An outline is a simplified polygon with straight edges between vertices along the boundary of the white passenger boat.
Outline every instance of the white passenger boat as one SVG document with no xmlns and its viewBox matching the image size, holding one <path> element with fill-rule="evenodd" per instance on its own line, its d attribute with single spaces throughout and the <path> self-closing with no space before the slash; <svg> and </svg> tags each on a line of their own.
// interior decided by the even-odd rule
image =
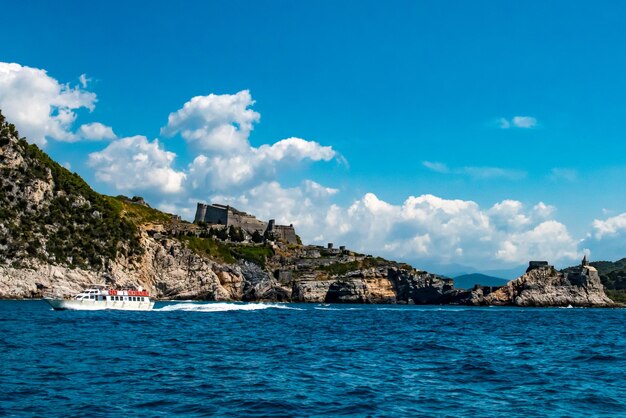
<svg viewBox="0 0 626 418">
<path fill-rule="evenodd" d="M 55 310 L 151 310 L 155 302 L 151 300 L 149 293 L 140 287 L 137 289 L 127 289 L 121 290 L 107 289 L 105 285 L 92 285 L 92 286 L 78 294 L 71 299 L 53 298 L 44 298 Z"/>
</svg>

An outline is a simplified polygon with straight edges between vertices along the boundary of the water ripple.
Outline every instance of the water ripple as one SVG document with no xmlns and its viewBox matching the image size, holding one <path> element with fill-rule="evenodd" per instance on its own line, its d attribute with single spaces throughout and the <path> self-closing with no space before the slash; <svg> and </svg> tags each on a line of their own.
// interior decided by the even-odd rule
<svg viewBox="0 0 626 418">
<path fill-rule="evenodd" d="M 0 378 L 0 415 L 147 416 L 189 415 L 194 416 L 503 416 L 623 416 L 626 409 L 623 380 L 626 369 L 626 310 L 481 308 L 460 307 L 313 305 L 258 303 L 159 303 L 154 312 L 55 312 L 39 301 L 14 302 L 4 301 L 0 303 L 0 352 L 3 368 Z"/>
</svg>

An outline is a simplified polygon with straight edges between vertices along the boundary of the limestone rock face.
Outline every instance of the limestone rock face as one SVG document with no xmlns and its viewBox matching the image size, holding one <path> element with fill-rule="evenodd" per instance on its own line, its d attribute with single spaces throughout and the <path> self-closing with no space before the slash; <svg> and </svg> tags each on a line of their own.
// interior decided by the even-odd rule
<svg viewBox="0 0 626 418">
<path fill-rule="evenodd" d="M 199 256 L 183 246 L 179 241 L 171 239 L 156 240 L 144 234 L 141 240 L 145 253 L 139 261 L 133 262 L 125 258 L 118 258 L 107 273 L 60 266 L 50 266 L 34 260 L 29 269 L 15 268 L 0 265 L 0 298 L 18 299 L 49 296 L 68 297 L 74 295 L 90 284 L 106 282 L 117 286 L 142 286 L 157 298 L 211 300 L 218 301 L 243 300 L 246 283 L 244 275 L 240 267 L 220 264 Z"/>
<path fill-rule="evenodd" d="M 14 268 L 10 266 L 0 265 L 0 299 L 9 299 L 40 298 L 48 293 L 60 296 L 67 295 L 72 295 L 79 292 L 86 286 L 93 283 L 99 283 L 98 275 L 93 272 L 77 269 L 70 269 L 66 267 L 45 265 L 35 260 L 28 269 L 20 268 Z"/>
<path fill-rule="evenodd" d="M 302 302 L 333 303 L 400 303 L 433 304 L 441 303 L 445 300 L 447 290 L 443 280 L 437 276 L 423 272 L 418 272 L 392 267 L 380 267 L 353 271 L 346 274 L 323 280 L 310 276 L 301 278 L 293 283 L 292 300 Z"/>
<path fill-rule="evenodd" d="M 581 266 L 577 271 L 569 273 L 558 272 L 551 267 L 547 266 L 531 270 L 525 274 L 485 297 L 477 304 L 490 305 L 507 305 L 545 307 L 549 306 L 600 307 L 612 307 L 617 305 L 606 296 L 596 269 L 590 266 Z"/>
<path fill-rule="evenodd" d="M 259 266 L 253 263 L 247 262 L 242 262 L 241 269 L 245 282 L 243 293 L 242 300 L 249 301 L 279 301 L 277 302 L 289 301 L 291 296 L 291 289 L 280 285 L 277 280 Z"/>
<path fill-rule="evenodd" d="M 321 303 L 325 302 L 327 294 L 331 285 L 334 283 L 334 280 L 316 280 L 315 277 L 309 276 L 304 276 L 293 282 L 292 287 L 291 299 L 295 302 L 316 303 Z"/>
<path fill-rule="evenodd" d="M 427 272 L 412 272 L 401 269 L 393 268 L 389 270 L 389 276 L 393 283 L 396 291 L 396 297 L 398 301 L 406 303 L 425 304 L 433 304 L 444 303 L 446 298 L 446 292 L 452 289 L 450 286 L 446 285 L 445 281 L 438 276 Z"/>
</svg>

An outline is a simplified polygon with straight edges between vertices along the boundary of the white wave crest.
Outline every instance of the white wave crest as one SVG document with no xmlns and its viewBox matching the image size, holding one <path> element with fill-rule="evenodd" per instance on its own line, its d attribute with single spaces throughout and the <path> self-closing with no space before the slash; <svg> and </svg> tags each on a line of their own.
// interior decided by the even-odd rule
<svg viewBox="0 0 626 418">
<path fill-rule="evenodd" d="M 317 310 L 330 311 L 345 311 L 362 310 L 366 308 L 345 307 L 340 307 L 342 306 L 336 307 L 326 307 L 329 305 L 325 305 L 323 306 L 316 306 L 313 308 Z"/>
<path fill-rule="evenodd" d="M 209 312 L 243 311 L 249 311 L 271 309 L 301 310 L 302 309 L 277 304 L 255 303 L 176 303 L 178 304 L 169 305 L 153 310 L 162 312 L 175 311 Z"/>
</svg>

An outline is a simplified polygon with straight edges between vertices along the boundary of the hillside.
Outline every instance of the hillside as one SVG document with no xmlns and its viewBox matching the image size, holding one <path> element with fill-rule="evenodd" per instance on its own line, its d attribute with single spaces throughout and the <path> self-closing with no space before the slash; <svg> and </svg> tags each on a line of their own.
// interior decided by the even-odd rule
<svg viewBox="0 0 626 418">
<path fill-rule="evenodd" d="M 94 191 L 78 175 L 63 168 L 35 145 L 28 143 L 0 114 L 0 297 L 9 298 L 41 297 L 45 294 L 71 295 L 90 283 L 105 282 L 112 286 L 141 285 L 160 298 L 220 300 L 291 300 L 307 302 L 398 302 L 433 303 L 443 300 L 445 292 L 451 289 L 450 283 L 436 275 L 418 271 L 407 265 L 348 251 L 311 246 L 293 245 L 265 239 L 260 242 L 247 242 L 239 229 L 214 229 L 189 223 L 149 207 L 140 197 L 104 196 Z"/>
<path fill-rule="evenodd" d="M 348 303 L 483 304 L 487 299 L 486 290 L 466 291 L 454 288 L 453 280 L 399 263 L 347 250 L 289 243 L 271 232 L 249 237 L 239 228 L 188 223 L 175 216 L 151 208 L 140 197 L 106 196 L 96 192 L 76 174 L 62 167 L 36 146 L 21 138 L 13 125 L 4 120 L 0 113 L 0 289 L 0 298 L 35 298 L 50 294 L 69 297 L 91 283 L 105 283 L 113 287 L 142 286 L 158 298 L 245 301 L 290 301 L 320 303 Z M 602 301 L 603 293 L 594 299 L 572 299 L 571 304 L 582 303 L 590 307 L 589 300 Z M 468 278 L 487 286 L 486 276 Z M 564 291 L 574 294 L 580 290 L 569 285 Z M 566 293 L 558 303 L 569 301 Z"/>
<path fill-rule="evenodd" d="M 470 274 L 466 274 L 454 277 L 455 287 L 461 289 L 471 289 L 474 285 L 479 284 L 483 286 L 501 286 L 507 283 L 507 280 L 502 278 L 487 275 L 479 273 L 472 273 Z"/>
<path fill-rule="evenodd" d="M 114 199 L 96 193 L 76 174 L 70 172 L 52 160 L 35 145 L 27 143 L 25 139 L 17 139 L 18 134 L 14 126 L 6 122 L 0 113 L 0 232 L 0 262 L 10 262 L 14 267 L 28 266 L 27 260 L 35 259 L 44 263 L 94 269 L 104 269 L 119 256 L 137 257 L 142 254 L 136 226 L 121 216 L 122 205 Z"/>
</svg>

